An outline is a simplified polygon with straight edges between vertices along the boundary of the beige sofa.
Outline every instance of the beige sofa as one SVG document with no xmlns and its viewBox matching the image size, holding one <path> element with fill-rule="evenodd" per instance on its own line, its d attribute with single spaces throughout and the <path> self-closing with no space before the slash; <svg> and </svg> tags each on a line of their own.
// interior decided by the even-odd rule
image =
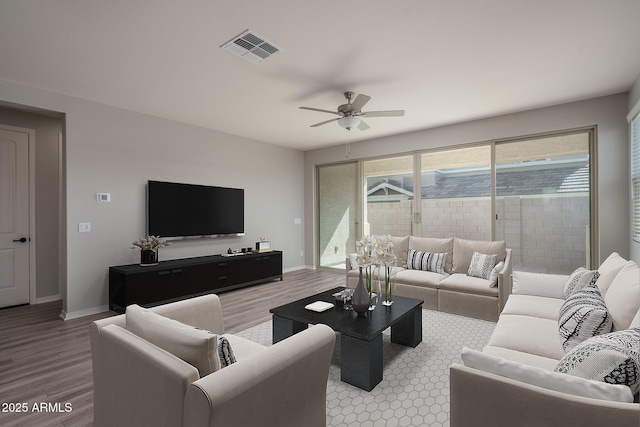
<svg viewBox="0 0 640 427">
<path fill-rule="evenodd" d="M 553 371 L 567 352 L 562 347 L 559 332 L 558 314 L 565 301 L 563 289 L 568 276 L 561 276 L 513 272 L 513 291 L 502 312 L 490 340 L 481 352 L 465 349 L 462 354 L 463 364 L 453 364 L 450 369 L 450 419 L 452 427 L 491 426 L 495 427 L 528 426 L 599 426 L 636 427 L 640 425 L 640 407 L 637 396 L 627 385 L 614 385 Z M 598 268 L 599 276 L 595 284 L 602 295 L 609 315 L 613 322 L 613 332 L 640 327 L 640 269 L 635 262 L 626 260 L 614 253 Z M 584 349 L 573 353 L 580 354 L 581 362 L 588 359 L 589 370 L 601 369 L 602 356 L 609 351 L 592 351 L 588 357 Z M 640 351 L 640 345 L 630 345 Z"/>
<path fill-rule="evenodd" d="M 424 301 L 424 308 L 487 320 L 496 321 L 511 291 L 511 250 L 507 248 L 504 241 L 483 241 L 454 238 L 441 239 L 410 236 L 392 237 L 394 253 L 397 259 L 397 267 L 393 267 L 396 295 L 421 299 Z M 498 255 L 497 263 L 504 261 L 504 265 L 497 275 L 497 287 L 489 286 L 489 280 L 467 276 L 473 252 Z M 447 253 L 446 264 L 442 273 L 407 268 L 407 257 L 410 249 L 418 251 L 434 253 Z M 346 264 L 346 282 L 348 287 L 356 287 L 359 275 L 359 270 L 355 262 L 355 256 L 350 254 Z"/>
<path fill-rule="evenodd" d="M 126 314 L 92 322 L 90 329 L 94 383 L 94 426 L 203 426 L 241 425 L 245 426 L 326 425 L 326 388 L 329 368 L 335 341 L 335 332 L 325 325 L 316 325 L 268 348 L 231 334 L 225 334 L 238 361 L 201 378 L 197 368 L 134 334 L 127 327 Z M 192 326 L 219 334 L 224 332 L 220 303 L 217 295 L 207 295 L 152 308 L 150 311 Z"/>
</svg>

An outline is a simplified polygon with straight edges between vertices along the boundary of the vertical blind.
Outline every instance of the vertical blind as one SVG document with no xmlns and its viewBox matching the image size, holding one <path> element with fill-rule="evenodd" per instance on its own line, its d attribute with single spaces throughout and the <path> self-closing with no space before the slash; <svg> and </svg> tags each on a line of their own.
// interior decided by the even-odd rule
<svg viewBox="0 0 640 427">
<path fill-rule="evenodd" d="M 631 172 L 632 202 L 633 206 L 632 215 L 632 236 L 634 241 L 640 242 L 640 114 L 636 114 L 630 123 L 631 131 Z"/>
</svg>

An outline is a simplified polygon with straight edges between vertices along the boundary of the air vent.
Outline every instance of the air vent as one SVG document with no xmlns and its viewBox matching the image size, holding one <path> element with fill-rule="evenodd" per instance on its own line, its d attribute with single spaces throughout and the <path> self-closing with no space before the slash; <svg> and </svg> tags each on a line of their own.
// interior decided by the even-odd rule
<svg viewBox="0 0 640 427">
<path fill-rule="evenodd" d="M 253 32 L 247 30 L 230 40 L 221 46 L 222 49 L 253 63 L 258 63 L 271 56 L 278 53 L 281 49 L 277 47 L 272 43 L 267 41 L 261 36 Z"/>
</svg>

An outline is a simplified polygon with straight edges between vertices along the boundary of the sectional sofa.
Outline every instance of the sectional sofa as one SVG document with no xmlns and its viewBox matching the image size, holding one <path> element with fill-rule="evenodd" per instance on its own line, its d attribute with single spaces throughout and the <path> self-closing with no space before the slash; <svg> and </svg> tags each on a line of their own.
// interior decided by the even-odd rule
<svg viewBox="0 0 640 427">
<path fill-rule="evenodd" d="M 422 299 L 425 308 L 487 320 L 496 321 L 511 291 L 511 250 L 507 248 L 505 241 L 486 241 L 462 239 L 454 237 L 441 239 L 410 236 L 392 237 L 393 251 L 397 259 L 397 265 L 392 271 L 396 295 Z M 493 268 L 493 280 L 468 275 L 470 265 L 475 252 L 487 255 L 496 255 L 496 268 Z M 408 259 L 410 252 L 415 256 L 416 252 L 447 255 L 441 272 L 421 269 Z M 353 253 L 346 261 L 346 282 L 348 287 L 356 287 L 359 275 L 359 270 Z"/>
<path fill-rule="evenodd" d="M 638 393 L 640 386 L 640 267 L 613 252 L 601 265 L 581 291 L 567 294 L 568 283 L 578 283 L 567 276 L 513 272 L 513 293 L 508 299 L 489 341 L 482 351 L 464 349 L 462 355 L 463 364 L 456 363 L 450 367 L 450 419 L 452 427 L 491 426 L 495 427 L 528 426 L 601 426 L 636 427 L 640 425 L 640 407 Z M 613 382 L 626 382 L 632 385 L 609 384 Z"/>
</svg>

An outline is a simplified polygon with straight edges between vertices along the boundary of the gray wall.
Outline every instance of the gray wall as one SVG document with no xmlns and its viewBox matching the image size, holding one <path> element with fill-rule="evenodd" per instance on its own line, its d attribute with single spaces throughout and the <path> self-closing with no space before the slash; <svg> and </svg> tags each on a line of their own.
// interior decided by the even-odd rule
<svg viewBox="0 0 640 427">
<path fill-rule="evenodd" d="M 35 192 L 36 214 L 36 296 L 38 300 L 43 301 L 54 299 L 60 296 L 59 279 L 59 262 L 58 258 L 60 241 L 59 230 L 59 198 L 60 198 L 58 177 L 59 171 L 58 136 L 62 131 L 62 119 L 60 118 L 0 107 L 0 123 L 18 127 L 35 129 Z"/>
<path fill-rule="evenodd" d="M 611 252 L 615 251 L 629 258 L 630 248 L 629 227 L 620 224 L 629 224 L 629 139 L 626 118 L 629 103 L 627 93 L 615 95 L 511 114 L 356 143 L 351 144 L 351 159 L 359 159 L 483 141 L 488 141 L 561 130 L 597 125 L 598 151 L 598 192 L 600 260 L 604 260 Z M 305 264 L 313 265 L 316 248 L 314 215 L 315 209 L 315 165 L 345 161 L 344 145 L 305 152 Z"/>
<path fill-rule="evenodd" d="M 634 108 L 636 104 L 640 103 L 640 74 L 629 92 L 628 107 L 629 112 Z M 630 253 L 631 259 L 635 260 L 636 262 L 640 263 L 640 242 L 636 242 L 631 239 L 630 248 Z M 629 158 L 631 158 L 630 151 L 629 152 Z"/>
<path fill-rule="evenodd" d="M 66 279 L 62 285 L 63 317 L 71 318 L 106 310 L 108 301 L 108 266 L 139 262 L 139 251 L 130 248 L 132 241 L 145 234 L 145 185 L 149 179 L 245 188 L 245 237 L 212 239 L 179 242 L 160 251 L 160 260 L 221 253 L 229 247 L 253 246 L 260 236 L 269 237 L 274 248 L 282 250 L 285 271 L 299 268 L 302 264 L 300 253 L 303 248 L 302 225 L 295 225 L 294 218 L 303 218 L 303 152 L 183 124 L 0 80 L 0 101 L 64 113 L 66 180 L 66 233 L 61 237 L 66 246 L 62 274 Z M 111 192 L 111 203 L 96 203 L 97 192 Z M 78 233 L 78 222 L 91 222 L 91 233 Z"/>
</svg>

